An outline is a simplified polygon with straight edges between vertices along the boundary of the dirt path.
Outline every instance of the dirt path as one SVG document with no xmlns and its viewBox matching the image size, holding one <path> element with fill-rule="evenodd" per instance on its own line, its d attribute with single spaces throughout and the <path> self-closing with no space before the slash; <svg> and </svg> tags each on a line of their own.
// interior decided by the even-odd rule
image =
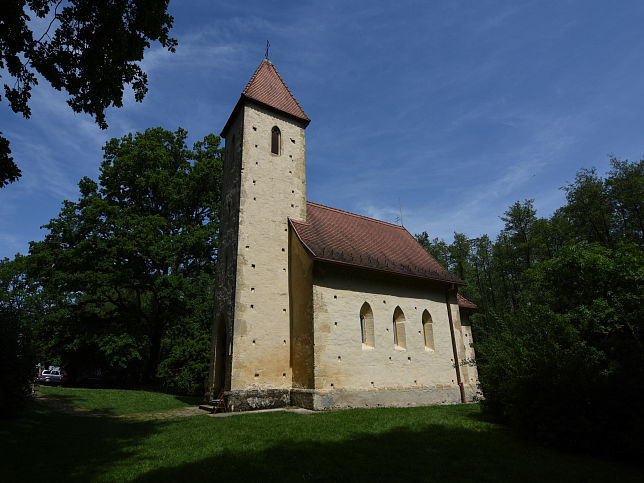
<svg viewBox="0 0 644 483">
<path fill-rule="evenodd" d="M 203 415 L 208 413 L 195 406 L 174 409 L 163 411 L 148 413 L 138 413 L 118 415 L 97 411 L 93 411 L 62 402 L 62 401 L 39 394 L 34 399 L 37 403 L 59 412 L 76 416 L 85 417 L 104 417 L 140 421 L 145 421 L 162 420 L 180 417 Z"/>
</svg>

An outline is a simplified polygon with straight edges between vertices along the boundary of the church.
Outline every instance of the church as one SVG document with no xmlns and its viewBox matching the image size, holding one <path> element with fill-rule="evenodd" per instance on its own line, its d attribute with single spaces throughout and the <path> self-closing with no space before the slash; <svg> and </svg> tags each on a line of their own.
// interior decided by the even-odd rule
<svg viewBox="0 0 644 483">
<path fill-rule="evenodd" d="M 223 392 L 229 409 L 235 411 L 294 406 L 318 410 L 355 407 L 398 407 L 458 403 L 476 400 L 478 381 L 468 317 L 477 307 L 457 293 L 465 283 L 440 265 L 404 227 L 306 201 L 305 131 L 310 120 L 269 59 L 263 60 L 247 84 L 220 135 L 226 140 L 212 342 L 212 359 L 206 396 L 212 399 Z"/>
</svg>

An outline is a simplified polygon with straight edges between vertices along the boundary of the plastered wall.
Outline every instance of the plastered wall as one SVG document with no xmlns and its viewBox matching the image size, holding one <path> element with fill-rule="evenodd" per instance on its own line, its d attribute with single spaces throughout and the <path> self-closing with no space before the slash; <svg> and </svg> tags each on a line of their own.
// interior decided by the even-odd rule
<svg viewBox="0 0 644 483">
<path fill-rule="evenodd" d="M 241 171 L 237 264 L 231 376 L 230 390 L 273 388 L 290 388 L 292 384 L 292 372 L 290 366 L 290 318 L 288 263 L 288 217 L 304 221 L 306 214 L 305 172 L 305 143 L 304 130 L 300 123 L 250 102 L 243 109 L 243 153 Z M 281 130 L 280 155 L 271 154 L 271 130 L 275 125 Z"/>
<path fill-rule="evenodd" d="M 315 336 L 313 330 L 313 284 L 312 280 L 313 262 L 298 239 L 294 230 L 290 228 L 289 248 L 290 258 L 289 263 L 290 283 L 289 288 L 290 294 L 291 342 L 291 362 L 293 387 L 313 389 L 314 385 L 314 356 Z"/>
<path fill-rule="evenodd" d="M 445 288 L 421 281 L 386 275 L 381 275 L 329 265 L 315 265 L 313 293 L 315 345 L 314 361 L 315 367 L 315 389 L 324 390 L 343 389 L 347 390 L 444 388 L 457 387 L 457 383 L 445 296 Z M 373 310 L 375 343 L 373 349 L 362 345 L 359 312 L 364 302 L 368 302 Z M 393 334 L 393 316 L 397 306 L 401 309 L 405 319 L 404 327 L 406 350 L 395 346 Z M 433 322 L 434 351 L 426 349 L 421 315 L 426 308 L 429 312 Z M 460 333 L 460 322 L 456 300 L 452 296 L 451 305 L 460 358 L 465 352 Z"/>
<path fill-rule="evenodd" d="M 464 371 L 463 372 L 463 381 L 474 388 L 477 388 L 479 381 L 477 368 L 475 364 L 476 356 L 473 346 L 473 342 L 472 331 L 467 311 L 460 311 L 461 331 L 463 336 L 464 352 L 462 359 Z"/>
</svg>

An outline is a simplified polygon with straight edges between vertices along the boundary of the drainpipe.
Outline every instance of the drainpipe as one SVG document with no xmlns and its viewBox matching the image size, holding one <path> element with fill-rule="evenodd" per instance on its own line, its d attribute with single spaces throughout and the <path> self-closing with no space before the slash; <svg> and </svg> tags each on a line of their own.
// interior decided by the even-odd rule
<svg viewBox="0 0 644 483">
<path fill-rule="evenodd" d="M 446 304 L 448 316 L 454 360 L 456 371 L 457 382 L 460 390 L 461 400 L 462 404 L 466 402 L 464 387 L 461 378 L 460 368 L 455 337 L 452 315 L 450 303 L 450 291 L 453 290 L 453 284 L 451 289 L 446 290 Z"/>
</svg>

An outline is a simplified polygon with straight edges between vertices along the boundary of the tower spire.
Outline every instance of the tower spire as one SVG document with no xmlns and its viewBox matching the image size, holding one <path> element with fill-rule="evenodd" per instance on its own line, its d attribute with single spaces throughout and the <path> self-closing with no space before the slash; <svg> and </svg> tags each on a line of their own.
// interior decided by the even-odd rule
<svg viewBox="0 0 644 483">
<path fill-rule="evenodd" d="M 269 60 L 269 53 L 270 43 L 268 39 L 266 43 L 265 58 L 267 60 Z"/>
</svg>

